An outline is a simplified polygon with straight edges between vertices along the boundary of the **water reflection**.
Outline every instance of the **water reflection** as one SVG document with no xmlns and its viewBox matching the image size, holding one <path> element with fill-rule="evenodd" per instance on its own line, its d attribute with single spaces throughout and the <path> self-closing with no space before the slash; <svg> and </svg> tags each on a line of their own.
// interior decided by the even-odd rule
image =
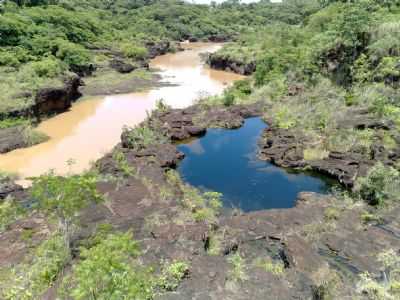
<svg viewBox="0 0 400 300">
<path fill-rule="evenodd" d="M 203 137 L 186 144 L 180 145 L 179 149 L 187 155 L 179 166 L 178 170 L 187 182 L 200 188 L 222 192 L 225 206 L 230 207 L 237 207 L 245 211 L 249 211 L 273 208 L 288 208 L 294 205 L 298 192 L 305 191 L 312 191 L 324 193 L 329 189 L 328 183 L 320 178 L 302 173 L 290 173 L 286 170 L 260 160 L 256 156 L 257 146 L 257 140 L 266 126 L 260 118 L 251 118 L 246 121 L 244 126 L 236 130 L 212 129 Z"/>
</svg>

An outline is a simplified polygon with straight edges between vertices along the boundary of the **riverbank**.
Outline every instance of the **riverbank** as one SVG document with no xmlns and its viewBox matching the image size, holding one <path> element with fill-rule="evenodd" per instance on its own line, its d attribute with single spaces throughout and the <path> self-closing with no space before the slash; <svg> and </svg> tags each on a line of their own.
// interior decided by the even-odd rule
<svg viewBox="0 0 400 300">
<path fill-rule="evenodd" d="M 132 126 L 139 123 L 145 119 L 147 112 L 155 108 L 158 100 L 163 99 L 165 103 L 174 107 L 185 107 L 191 104 L 205 93 L 214 95 L 222 92 L 225 87 L 234 81 L 243 77 L 230 73 L 208 69 L 201 60 L 200 53 L 215 51 L 220 48 L 220 44 L 204 43 L 188 43 L 183 45 L 187 50 L 159 56 L 151 60 L 149 67 L 152 71 L 136 70 L 128 74 L 116 74 L 105 65 L 101 74 L 85 79 L 89 82 L 81 90 L 84 96 L 84 100 L 76 102 L 68 111 L 45 120 L 36 128 L 50 137 L 48 141 L 29 148 L 19 149 L 0 156 L 0 170 L 19 174 L 23 177 L 37 176 L 46 172 L 50 169 L 54 169 L 61 174 L 65 174 L 69 172 L 80 172 L 90 167 L 91 162 L 99 158 L 112 149 L 118 142 L 122 129 L 125 125 Z M 127 94 L 113 94 L 104 96 L 102 92 L 111 92 L 117 90 L 121 91 L 134 91 Z M 102 96 L 90 96 L 97 93 Z M 72 165 L 66 162 L 75 161 Z M 187 95 L 183 100 L 182 94 Z M 150 89 L 145 88 L 152 85 Z"/>
</svg>

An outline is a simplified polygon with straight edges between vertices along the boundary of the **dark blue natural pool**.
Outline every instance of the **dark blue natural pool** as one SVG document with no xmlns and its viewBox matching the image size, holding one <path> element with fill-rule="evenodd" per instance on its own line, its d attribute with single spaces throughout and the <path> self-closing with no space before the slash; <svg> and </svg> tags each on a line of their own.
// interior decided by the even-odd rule
<svg viewBox="0 0 400 300">
<path fill-rule="evenodd" d="M 246 120 L 244 126 L 236 130 L 218 129 L 209 129 L 206 135 L 200 138 L 178 146 L 179 150 L 185 153 L 186 157 L 179 165 L 178 170 L 185 181 L 203 190 L 212 190 L 222 193 L 224 206 L 239 208 L 245 212 L 264 209 L 293 207 L 298 193 L 302 191 L 310 191 L 325 193 L 329 190 L 329 183 L 320 177 L 304 173 L 294 173 L 278 167 L 257 158 L 257 141 L 266 125 L 260 118 L 251 118 Z"/>
</svg>

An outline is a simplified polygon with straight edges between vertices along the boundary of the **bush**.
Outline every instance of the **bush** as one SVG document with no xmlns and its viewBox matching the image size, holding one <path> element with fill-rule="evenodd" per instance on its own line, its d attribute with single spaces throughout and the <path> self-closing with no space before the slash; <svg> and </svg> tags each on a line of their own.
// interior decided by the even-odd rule
<svg viewBox="0 0 400 300">
<path fill-rule="evenodd" d="M 152 299 L 153 295 L 153 279 L 150 271 L 140 266 L 136 259 L 140 252 L 137 242 L 132 240 L 131 233 L 126 233 L 110 234 L 99 243 L 90 249 L 83 248 L 81 252 L 81 261 L 73 267 L 72 275 L 65 279 L 64 284 L 64 292 L 69 297 L 76 300 L 96 299 L 98 300 L 121 299 L 142 299 L 140 300 Z"/>
<path fill-rule="evenodd" d="M 20 299 L 24 300 L 33 299 L 39 299 L 43 292 L 47 290 L 55 281 L 67 262 L 70 258 L 69 249 L 65 247 L 64 239 L 62 235 L 56 234 L 41 244 L 34 252 L 32 257 L 33 261 L 30 263 L 23 263 L 18 265 L 13 269 L 10 272 L 7 277 L 0 281 L 0 293 L 2 299 L 9 300 Z"/>
<path fill-rule="evenodd" d="M 355 191 L 359 194 L 361 198 L 368 201 L 372 205 L 380 205 L 384 204 L 389 201 L 399 200 L 400 190 L 400 172 L 392 167 L 388 167 L 384 166 L 381 162 L 379 162 L 369 170 L 366 177 L 361 177 L 357 179 L 355 187 Z"/>
<path fill-rule="evenodd" d="M 26 126 L 23 131 L 23 138 L 26 145 L 31 146 L 47 141 L 50 138 L 45 134 L 32 128 L 32 126 Z"/>
<path fill-rule="evenodd" d="M 25 215 L 25 210 L 16 200 L 9 196 L 1 203 L 0 204 L 0 232 L 1 232 L 7 228 L 7 226 L 24 215 Z"/>
<path fill-rule="evenodd" d="M 64 70 L 59 61 L 53 58 L 44 58 L 43 60 L 35 62 L 31 62 L 29 65 L 39 77 L 55 77 L 63 73 Z"/>
<path fill-rule="evenodd" d="M 180 283 L 189 273 L 189 264 L 183 261 L 175 261 L 169 264 L 168 264 L 163 268 L 161 277 L 159 279 L 159 286 L 163 289 L 167 290 L 168 291 L 173 291 L 177 289 Z"/>
<path fill-rule="evenodd" d="M 148 53 L 147 49 L 144 47 L 138 46 L 134 44 L 128 43 L 126 43 L 121 46 L 121 50 L 125 56 L 136 60 L 144 59 L 147 57 Z"/>
<path fill-rule="evenodd" d="M 134 127 L 136 128 L 124 127 L 122 132 L 124 146 L 133 149 L 137 150 L 141 150 L 145 148 L 150 145 L 155 145 L 167 142 L 166 141 L 166 137 L 159 132 L 152 129 L 146 126 Z"/>
<path fill-rule="evenodd" d="M 382 264 L 383 280 L 378 280 L 374 278 L 368 273 L 364 273 L 360 275 L 360 280 L 358 284 L 357 292 L 363 295 L 363 299 L 378 300 L 390 300 L 399 299 L 400 295 L 400 259 L 398 254 L 394 249 L 390 249 L 378 254 L 378 261 Z"/>
<path fill-rule="evenodd" d="M 92 63 L 90 52 L 83 47 L 77 44 L 72 43 L 64 40 L 59 40 L 57 43 L 57 47 L 58 49 L 55 56 L 63 61 L 69 66 L 71 70 L 78 69 L 88 66 Z"/>
<path fill-rule="evenodd" d="M 51 215 L 55 214 L 58 218 L 60 229 L 64 235 L 66 246 L 69 247 L 70 237 L 72 233 L 71 227 L 76 219 L 80 211 L 92 203 L 103 201 L 103 196 L 97 192 L 97 175 L 89 172 L 79 175 L 74 175 L 66 177 L 57 176 L 52 170 L 50 172 L 33 179 L 32 187 L 30 192 L 33 199 L 37 201 L 38 208 Z"/>
</svg>

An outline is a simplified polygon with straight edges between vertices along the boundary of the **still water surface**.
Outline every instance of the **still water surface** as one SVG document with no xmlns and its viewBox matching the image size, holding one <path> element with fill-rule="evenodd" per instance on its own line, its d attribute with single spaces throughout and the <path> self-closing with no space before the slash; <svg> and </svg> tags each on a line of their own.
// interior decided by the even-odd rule
<svg viewBox="0 0 400 300">
<path fill-rule="evenodd" d="M 178 170 L 185 181 L 201 189 L 217 191 L 223 194 L 223 200 L 225 207 L 241 208 L 244 212 L 257 210 L 275 208 L 286 208 L 294 206 L 297 194 L 302 191 L 310 191 L 325 193 L 329 188 L 329 184 L 321 178 L 302 173 L 292 173 L 257 158 L 257 140 L 267 125 L 259 118 L 247 119 L 243 127 L 234 130 L 220 129 L 210 129 L 204 137 L 194 140 L 187 144 L 178 145 L 179 150 L 186 154 L 185 159 L 180 163 Z"/>
<path fill-rule="evenodd" d="M 173 85 L 150 90 L 146 92 L 118 95 L 114 95 L 79 101 L 68 111 L 42 122 L 37 129 L 51 137 L 49 141 L 29 148 L 16 150 L 0 156 L 0 170 L 18 173 L 22 177 L 37 176 L 51 169 L 62 175 L 68 172 L 80 172 L 89 167 L 91 162 L 100 158 L 119 142 L 122 129 L 124 125 L 134 126 L 144 120 L 148 111 L 154 109 L 157 100 L 162 98 L 168 104 L 175 108 L 181 108 L 191 105 L 197 97 L 207 94 L 217 94 L 234 81 L 243 77 L 229 72 L 212 70 L 206 67 L 200 58 L 199 54 L 205 52 L 212 52 L 218 50 L 222 45 L 207 43 L 182 44 L 188 50 L 181 52 L 160 56 L 151 61 L 151 67 L 157 69 L 165 82 L 172 83 Z M 76 162 L 71 166 L 66 165 L 68 160 Z"/>
</svg>

